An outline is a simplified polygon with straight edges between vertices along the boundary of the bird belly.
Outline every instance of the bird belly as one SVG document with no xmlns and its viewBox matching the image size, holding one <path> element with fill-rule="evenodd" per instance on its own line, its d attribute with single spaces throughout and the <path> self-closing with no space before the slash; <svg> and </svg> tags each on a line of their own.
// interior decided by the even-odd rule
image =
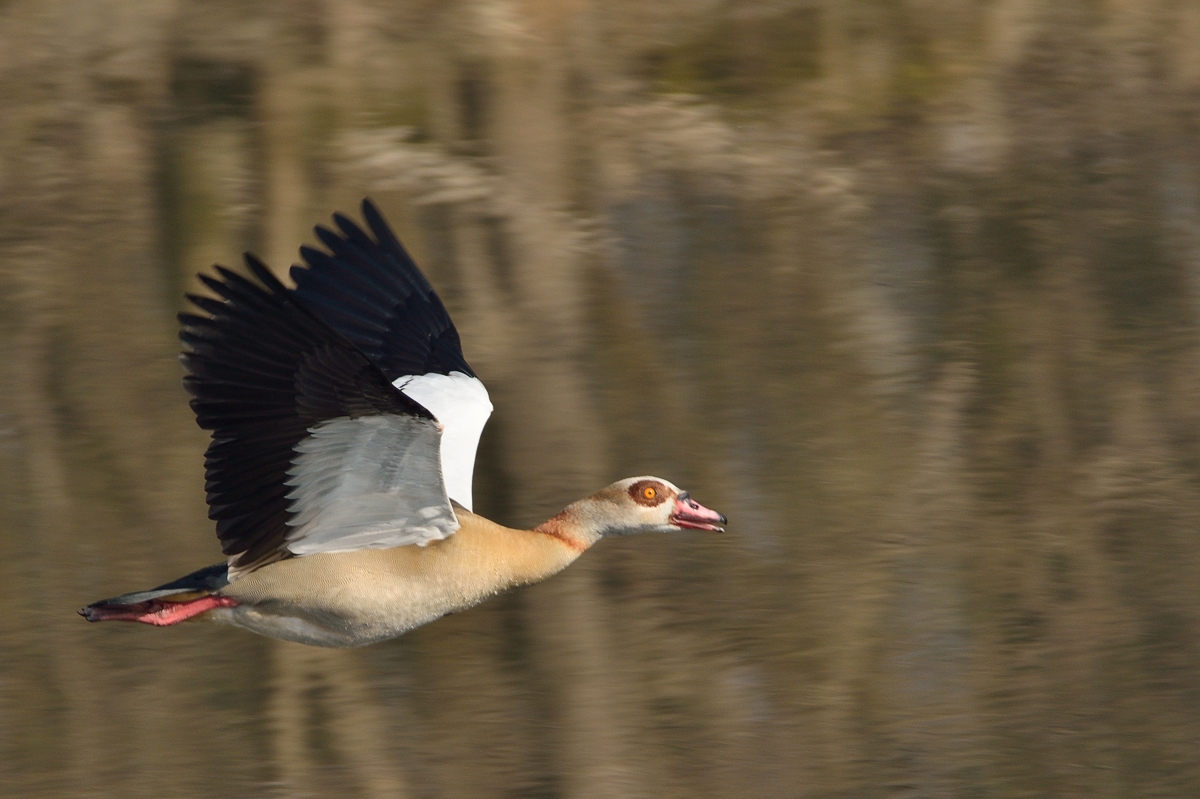
<svg viewBox="0 0 1200 799">
<path fill-rule="evenodd" d="M 523 533 L 521 540 L 533 540 L 537 549 L 486 547 L 470 541 L 471 531 L 467 530 L 431 545 L 308 555 L 271 563 L 232 582 L 220 592 L 241 604 L 213 612 L 214 619 L 272 637 L 320 646 L 348 647 L 361 646 L 394 637 L 448 614 L 469 608 L 515 585 L 537 581 L 559 570 L 577 555 L 537 534 Z"/>
<path fill-rule="evenodd" d="M 213 619 L 275 638 L 319 646 L 346 647 L 361 646 L 394 637 L 453 612 L 468 608 L 503 590 L 507 585 L 464 585 L 459 581 L 437 581 L 411 575 L 365 575 L 343 569 L 340 573 L 326 574 L 321 582 L 291 596 L 280 584 L 263 586 L 267 591 L 253 590 L 260 586 L 240 586 L 241 580 L 233 583 L 225 593 L 242 603 L 235 607 L 220 609 Z"/>
<path fill-rule="evenodd" d="M 344 614 L 336 608 L 324 608 L 316 606 L 281 608 L 270 602 L 254 604 L 243 604 L 233 608 L 222 608 L 210 614 L 214 621 L 228 624 L 273 638 L 324 647 L 347 648 L 363 646 L 396 637 L 412 629 L 437 619 L 453 610 L 419 613 Z"/>
</svg>

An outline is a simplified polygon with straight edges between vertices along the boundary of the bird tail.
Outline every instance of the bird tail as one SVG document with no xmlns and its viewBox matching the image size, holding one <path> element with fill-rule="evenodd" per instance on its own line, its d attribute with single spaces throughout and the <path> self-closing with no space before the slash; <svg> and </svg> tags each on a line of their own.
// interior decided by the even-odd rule
<svg viewBox="0 0 1200 799">
<path fill-rule="evenodd" d="M 169 626 L 199 615 L 217 607 L 232 607 L 238 603 L 233 599 L 217 595 L 216 591 L 228 584 L 228 565 L 221 563 L 201 569 L 184 577 L 150 590 L 130 593 L 90 604 L 79 610 L 79 614 L 91 622 L 111 620 L 140 622 L 157 626 Z"/>
</svg>

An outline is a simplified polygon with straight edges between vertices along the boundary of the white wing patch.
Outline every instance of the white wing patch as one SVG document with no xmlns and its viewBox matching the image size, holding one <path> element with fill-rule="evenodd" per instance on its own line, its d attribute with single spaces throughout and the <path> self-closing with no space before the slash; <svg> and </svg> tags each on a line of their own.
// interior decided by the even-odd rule
<svg viewBox="0 0 1200 799">
<path fill-rule="evenodd" d="M 287 538 L 287 549 L 296 555 L 425 544 L 451 536 L 459 526 L 444 489 L 439 458 L 439 431 L 431 420 L 400 416 L 369 416 L 353 419 L 346 417 L 326 421 L 312 428 L 309 436 L 298 444 L 286 484 L 293 488 L 288 495 L 294 517 L 287 522 L 293 529 Z"/>
<path fill-rule="evenodd" d="M 441 440 L 441 469 L 448 496 L 472 511 L 472 479 L 477 448 L 482 431 L 493 410 L 487 391 L 482 382 L 461 372 L 452 372 L 448 375 L 432 374 L 399 377 L 392 385 L 430 411 L 444 427 Z"/>
</svg>

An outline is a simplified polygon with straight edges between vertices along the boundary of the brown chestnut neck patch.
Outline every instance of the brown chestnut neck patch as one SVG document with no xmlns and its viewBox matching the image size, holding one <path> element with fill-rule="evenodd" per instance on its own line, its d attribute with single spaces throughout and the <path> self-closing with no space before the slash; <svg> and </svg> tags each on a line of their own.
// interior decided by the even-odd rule
<svg viewBox="0 0 1200 799">
<path fill-rule="evenodd" d="M 583 553 L 590 545 L 581 541 L 569 532 L 569 528 L 575 520 L 570 517 L 568 510 L 533 528 L 533 532 L 544 534 L 558 540 L 575 551 Z"/>
<path fill-rule="evenodd" d="M 655 480 L 639 480 L 631 485 L 628 490 L 629 496 L 638 504 L 647 507 L 655 507 L 661 504 L 669 498 L 669 489 L 662 482 Z"/>
</svg>

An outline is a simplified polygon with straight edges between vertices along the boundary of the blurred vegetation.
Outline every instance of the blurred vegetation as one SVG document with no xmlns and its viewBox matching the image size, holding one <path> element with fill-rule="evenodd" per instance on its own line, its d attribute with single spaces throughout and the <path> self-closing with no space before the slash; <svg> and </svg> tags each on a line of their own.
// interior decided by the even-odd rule
<svg viewBox="0 0 1200 799">
<path fill-rule="evenodd" d="M 1200 379 L 1197 325 L 1200 267 L 1200 5 L 1185 3 L 743 0 L 739 2 L 565 2 L 14 0 L 0 5 L 0 546 L 0 793 L 13 796 L 894 797 L 1191 797 L 1200 792 L 1200 542 Z M 197 271 L 253 248 L 282 274 L 313 225 L 372 195 L 438 287 L 498 408 L 479 453 L 478 506 L 503 523 L 531 525 L 617 477 L 656 472 L 731 517 L 730 533 L 607 540 L 561 576 L 363 651 L 310 650 L 199 623 L 166 630 L 82 623 L 72 611 L 89 601 L 161 582 L 220 558 L 202 494 L 205 434 L 194 426 L 180 383 L 174 316 Z"/>
</svg>

